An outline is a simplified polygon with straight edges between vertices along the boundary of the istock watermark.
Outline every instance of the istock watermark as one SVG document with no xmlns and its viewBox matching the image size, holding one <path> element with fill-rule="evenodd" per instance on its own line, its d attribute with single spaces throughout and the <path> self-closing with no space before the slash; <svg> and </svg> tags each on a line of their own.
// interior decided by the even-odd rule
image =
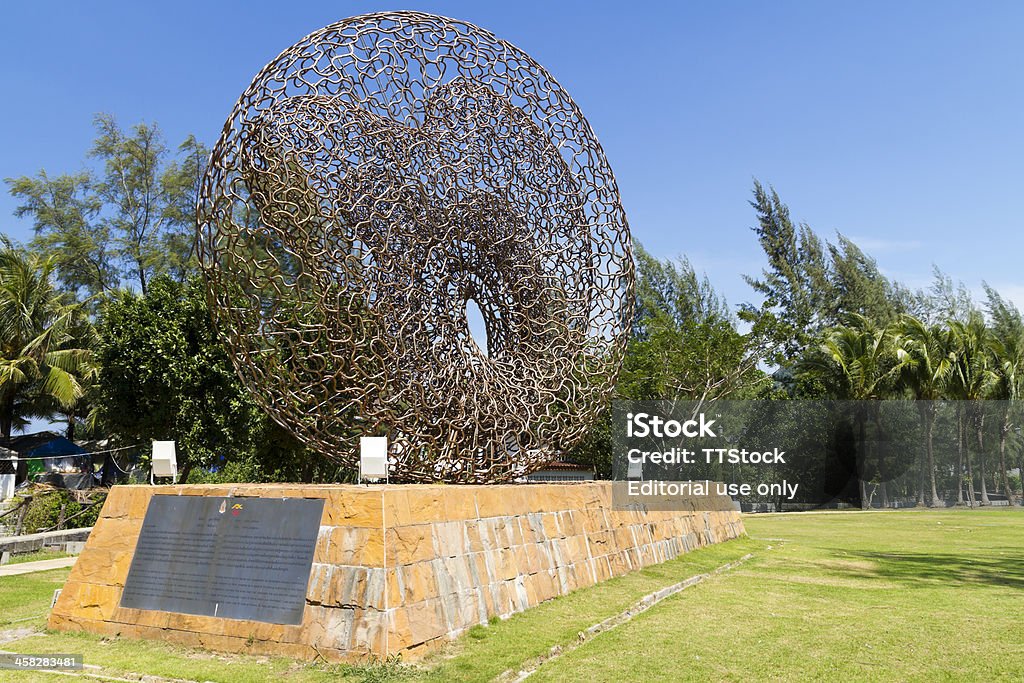
<svg viewBox="0 0 1024 683">
<path fill-rule="evenodd" d="M 1006 454 L 1024 447 L 1020 433 L 1024 415 L 1017 401 L 835 401 L 753 400 L 704 403 L 688 401 L 615 401 L 612 413 L 614 504 L 617 508 L 676 509 L 738 509 L 761 511 L 856 507 L 908 507 L 934 499 L 940 504 L 955 504 L 957 500 L 983 499 L 994 505 L 1006 499 L 1002 475 L 1016 465 Z"/>
</svg>

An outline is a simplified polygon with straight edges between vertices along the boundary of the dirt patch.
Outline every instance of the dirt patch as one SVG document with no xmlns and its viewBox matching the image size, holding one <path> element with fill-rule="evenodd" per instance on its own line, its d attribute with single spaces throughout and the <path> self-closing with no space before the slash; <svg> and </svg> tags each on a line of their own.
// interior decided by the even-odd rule
<svg viewBox="0 0 1024 683">
<path fill-rule="evenodd" d="M 4 630 L 0 630 L 0 645 L 18 640 L 41 633 L 39 630 L 29 627 L 24 627 L 20 628 Z"/>
</svg>

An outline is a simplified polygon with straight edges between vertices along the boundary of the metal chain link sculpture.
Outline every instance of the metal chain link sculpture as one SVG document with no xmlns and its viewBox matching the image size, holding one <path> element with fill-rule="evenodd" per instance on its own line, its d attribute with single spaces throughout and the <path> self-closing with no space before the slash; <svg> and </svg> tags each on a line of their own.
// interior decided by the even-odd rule
<svg viewBox="0 0 1024 683">
<path fill-rule="evenodd" d="M 243 382 L 270 415 L 313 449 L 345 465 L 358 463 L 357 435 L 388 435 L 391 479 L 410 481 L 496 482 L 509 480 L 544 466 L 580 440 L 610 398 L 632 319 L 633 270 L 628 229 L 614 177 L 598 141 L 577 106 L 549 74 L 522 51 L 471 24 L 428 14 L 396 12 L 357 16 L 323 28 L 286 50 L 260 72 L 238 101 L 215 147 L 199 200 L 198 248 L 217 322 Z M 475 302 L 486 330 L 486 349 L 475 343 L 466 314 Z"/>
</svg>

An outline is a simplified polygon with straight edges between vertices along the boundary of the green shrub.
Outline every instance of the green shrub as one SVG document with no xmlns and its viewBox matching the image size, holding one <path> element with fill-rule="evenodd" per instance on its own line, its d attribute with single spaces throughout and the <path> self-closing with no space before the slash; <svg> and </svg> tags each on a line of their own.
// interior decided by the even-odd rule
<svg viewBox="0 0 1024 683">
<path fill-rule="evenodd" d="M 55 528 L 60 518 L 60 510 L 64 505 L 65 528 L 81 528 L 95 525 L 107 493 L 90 493 L 89 497 L 92 503 L 78 503 L 69 491 L 57 489 L 35 490 L 24 519 L 22 533 L 34 533 Z"/>
<path fill-rule="evenodd" d="M 255 483 L 273 481 L 273 479 L 256 464 L 250 461 L 230 462 L 215 472 L 203 469 L 193 469 L 189 476 L 188 483 L 193 484 Z"/>
</svg>

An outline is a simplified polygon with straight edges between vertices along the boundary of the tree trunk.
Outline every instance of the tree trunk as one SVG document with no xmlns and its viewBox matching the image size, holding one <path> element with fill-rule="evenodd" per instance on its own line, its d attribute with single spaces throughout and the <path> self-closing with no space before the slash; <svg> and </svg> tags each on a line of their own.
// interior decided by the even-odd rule
<svg viewBox="0 0 1024 683">
<path fill-rule="evenodd" d="M 928 471 L 930 476 L 931 492 L 931 507 L 938 507 L 939 497 L 937 492 L 933 445 L 934 426 L 935 416 L 935 406 L 934 402 L 929 402 L 928 414 L 927 414 L 925 430 L 926 442 L 927 463 Z"/>
<path fill-rule="evenodd" d="M 988 496 L 985 474 L 985 458 L 983 437 L 984 415 L 980 406 L 978 406 L 975 420 L 978 450 L 978 462 L 980 474 L 981 486 L 981 505 L 986 506 L 992 505 Z"/>
<path fill-rule="evenodd" d="M 957 489 L 957 501 L 956 505 L 961 506 L 965 504 L 963 492 L 963 486 L 964 454 L 963 431 L 963 423 L 962 406 L 958 401 L 957 406 L 957 451 L 958 457 L 955 478 Z"/>
<path fill-rule="evenodd" d="M 17 536 L 21 535 L 24 524 L 24 520 L 28 511 L 29 506 L 33 500 L 33 496 L 26 496 L 23 500 L 19 512 L 14 535 Z"/>
<path fill-rule="evenodd" d="M 1019 504 L 1024 505 L 1024 448 L 1018 452 L 1018 466 L 1019 480 L 1021 484 L 1021 500 L 1018 500 Z"/>
<path fill-rule="evenodd" d="M 64 415 L 67 419 L 66 436 L 67 440 L 74 442 L 75 436 L 75 416 L 73 411 L 70 411 Z"/>
<path fill-rule="evenodd" d="M 886 445 L 880 417 L 875 406 L 875 415 L 874 419 L 876 427 L 876 440 L 875 438 L 878 467 L 879 479 L 880 484 L 879 489 L 881 500 L 881 507 L 886 510 L 889 506 L 889 501 L 887 485 L 886 450 Z"/>
<path fill-rule="evenodd" d="M 867 490 L 866 474 L 867 454 L 866 433 L 865 424 L 866 420 L 864 415 L 859 412 L 857 417 L 859 437 L 858 442 L 858 466 L 857 468 L 860 485 L 861 509 L 865 510 L 869 509 L 869 502 Z"/>
<path fill-rule="evenodd" d="M 970 449 L 965 443 L 964 454 L 967 476 L 966 480 L 968 504 L 973 508 L 977 505 L 974 488 L 973 467 Z M 964 439 L 967 439 L 967 429 L 965 424 L 964 429 Z"/>
<path fill-rule="evenodd" d="M 1010 506 L 1015 505 L 1016 501 L 1015 493 L 1010 485 L 1007 473 L 1007 469 L 1005 455 L 1005 432 L 1001 432 L 999 449 L 1000 457 L 999 469 L 1001 474 L 1002 484 L 1003 490 Z"/>
<path fill-rule="evenodd" d="M 1011 427 L 1009 417 L 1009 412 L 1008 408 L 1004 414 L 1004 419 L 1000 431 L 999 453 L 1000 459 L 1000 464 L 999 469 L 1001 474 L 1003 489 L 1010 506 L 1016 505 L 1016 497 L 1015 492 L 1009 481 L 1005 453 L 1007 436 Z M 1024 471 L 1020 474 L 1024 475 Z"/>
<path fill-rule="evenodd" d="M 924 449 L 921 449 L 918 454 L 918 469 L 916 481 L 916 505 L 919 507 L 926 507 L 925 496 L 925 471 L 927 456 Z"/>
<path fill-rule="evenodd" d="M 4 399 L 0 405 L 0 432 L 5 443 L 10 441 L 13 424 L 14 410 L 13 399 L 9 397 Z"/>
</svg>

